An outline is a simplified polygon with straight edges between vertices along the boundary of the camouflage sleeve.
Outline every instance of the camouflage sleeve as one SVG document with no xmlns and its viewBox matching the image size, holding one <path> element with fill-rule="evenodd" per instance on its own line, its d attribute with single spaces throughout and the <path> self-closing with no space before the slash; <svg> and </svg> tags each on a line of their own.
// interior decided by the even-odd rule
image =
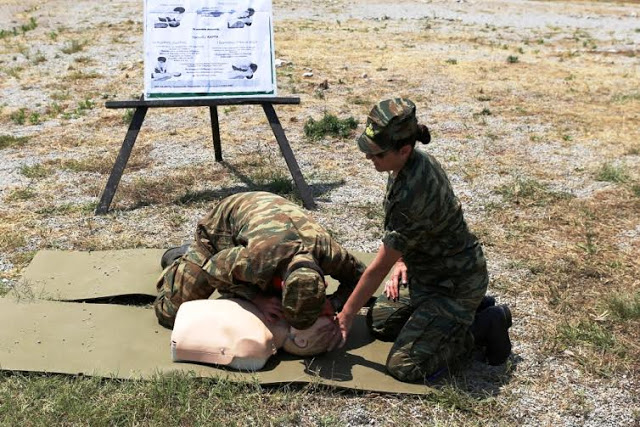
<svg viewBox="0 0 640 427">
<path fill-rule="evenodd" d="M 232 247 L 219 252 L 214 255 L 201 268 L 220 283 L 218 290 L 222 293 L 230 293 L 239 296 L 248 300 L 252 300 L 261 290 L 260 284 L 266 283 L 265 279 L 257 276 L 254 272 L 248 257 L 248 249 L 242 246 Z"/>
<path fill-rule="evenodd" d="M 405 253 L 409 242 L 409 236 L 414 236 L 421 231 L 420 227 L 416 227 L 416 222 L 405 213 L 397 209 L 389 213 L 386 223 L 382 241 L 385 246 L 391 248 L 400 252 Z"/>
<path fill-rule="evenodd" d="M 329 238 L 324 241 L 320 241 L 316 248 L 315 257 L 324 273 L 331 276 L 342 284 L 350 286 L 355 286 L 366 268 L 364 264 L 341 246 L 333 238 Z"/>
</svg>

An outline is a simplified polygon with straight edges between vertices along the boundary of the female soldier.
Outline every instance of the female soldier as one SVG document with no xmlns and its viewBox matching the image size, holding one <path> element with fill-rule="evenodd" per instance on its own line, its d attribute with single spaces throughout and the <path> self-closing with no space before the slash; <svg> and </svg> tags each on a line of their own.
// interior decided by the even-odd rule
<svg viewBox="0 0 640 427">
<path fill-rule="evenodd" d="M 394 264 L 394 271 L 383 293 L 369 311 L 367 324 L 378 339 L 394 342 L 386 363 L 387 370 L 397 379 L 410 382 L 432 380 L 464 358 L 470 356 L 475 344 L 486 348 L 486 356 L 490 364 L 502 364 L 512 350 L 507 330 L 511 325 L 511 315 L 507 306 L 495 306 L 491 297 L 484 297 L 489 282 L 483 250 L 476 237 L 468 230 L 460 204 L 442 167 L 431 155 L 415 149 L 415 142 L 430 143 L 430 134 L 427 127 L 417 123 L 414 103 L 407 99 L 396 98 L 379 102 L 369 114 L 365 130 L 358 140 L 358 146 L 379 172 L 390 171 L 384 205 L 385 217 L 382 243 L 376 257 L 362 275 L 354 291 L 336 318 L 342 334 L 333 341 L 344 345 L 355 315 L 377 289 Z"/>
</svg>

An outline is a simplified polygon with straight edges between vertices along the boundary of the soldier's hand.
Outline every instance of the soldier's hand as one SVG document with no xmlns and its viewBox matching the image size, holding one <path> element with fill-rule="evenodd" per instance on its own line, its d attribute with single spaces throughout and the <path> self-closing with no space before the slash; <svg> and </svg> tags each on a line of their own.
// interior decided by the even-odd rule
<svg viewBox="0 0 640 427">
<path fill-rule="evenodd" d="M 353 320 L 353 316 L 346 313 L 343 311 L 336 315 L 335 321 L 336 321 L 338 331 L 334 335 L 328 348 L 328 352 L 334 349 L 343 347 L 346 342 L 348 334 L 352 326 Z"/>
<path fill-rule="evenodd" d="M 393 273 L 392 271 L 391 279 L 386 282 L 384 292 L 387 298 L 395 302 L 399 299 L 399 287 L 402 286 L 406 287 L 408 282 L 407 279 L 407 268 L 405 264 L 401 258 L 395 263 Z"/>
</svg>

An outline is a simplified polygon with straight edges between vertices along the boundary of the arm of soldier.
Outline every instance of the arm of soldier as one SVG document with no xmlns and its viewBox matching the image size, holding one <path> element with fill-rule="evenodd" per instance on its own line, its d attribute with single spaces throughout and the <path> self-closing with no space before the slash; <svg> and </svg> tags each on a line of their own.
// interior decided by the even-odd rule
<svg viewBox="0 0 640 427">
<path fill-rule="evenodd" d="M 352 286 L 356 284 L 366 269 L 366 265 L 359 260 L 348 251 L 346 250 L 332 238 L 329 237 L 326 241 L 321 242 L 316 248 L 316 252 L 315 256 L 318 261 L 321 268 L 326 275 L 329 275 L 341 283 Z"/>
<path fill-rule="evenodd" d="M 203 266 L 203 270 L 214 278 L 218 283 L 217 289 L 222 292 L 234 294 L 250 301 L 254 300 L 260 291 L 260 285 L 256 277 L 252 276 L 250 270 L 247 249 L 242 246 L 236 246 L 218 252 L 210 258 Z"/>
<path fill-rule="evenodd" d="M 330 351 L 337 346 L 342 347 L 345 343 L 355 317 L 358 312 L 378 288 L 380 284 L 395 262 L 402 256 L 401 252 L 382 244 L 375 258 L 362 275 L 354 291 L 349 298 L 341 312 L 336 317 L 340 332 L 334 338 L 329 348 Z"/>
<path fill-rule="evenodd" d="M 268 322 L 276 322 L 282 318 L 282 304 L 279 298 L 267 296 L 262 292 L 266 286 L 266 278 L 253 274 L 253 270 L 248 257 L 248 249 L 243 246 L 237 246 L 220 251 L 210 258 L 202 268 L 215 279 L 219 284 L 218 288 L 219 292 L 229 293 L 253 302 L 261 311 Z"/>
</svg>

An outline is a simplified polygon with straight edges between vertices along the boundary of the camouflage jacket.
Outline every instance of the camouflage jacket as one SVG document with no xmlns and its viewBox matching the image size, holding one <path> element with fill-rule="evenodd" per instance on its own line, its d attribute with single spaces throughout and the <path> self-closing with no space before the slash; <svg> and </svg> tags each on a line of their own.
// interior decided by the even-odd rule
<svg viewBox="0 0 640 427">
<path fill-rule="evenodd" d="M 224 199 L 205 217 L 198 223 L 196 233 L 196 250 L 189 251 L 187 255 L 213 278 L 217 290 L 224 295 L 235 295 L 251 300 L 259 292 L 276 294 L 279 290 L 273 285 L 274 277 L 283 277 L 293 258 L 312 261 L 318 265 L 325 275 L 330 275 L 341 283 L 351 287 L 357 283 L 365 268 L 363 264 L 338 244 L 326 231 L 298 206 L 284 198 L 267 192 L 246 192 L 233 195 Z M 325 299 L 325 287 L 313 289 L 290 289 L 288 300 L 300 307 L 309 306 L 310 300 L 316 318 Z M 300 324 L 300 319 L 287 319 L 293 325 Z M 286 318 L 288 308 L 284 306 Z"/>
<path fill-rule="evenodd" d="M 396 177 L 389 177 L 384 205 L 385 215 L 383 243 L 387 246 L 402 252 L 404 260 L 410 273 L 420 273 L 442 268 L 442 258 L 456 255 L 477 243 L 476 237 L 469 232 L 459 200 L 455 195 L 447 175 L 437 160 L 429 154 L 414 149 L 407 161 Z"/>
</svg>

